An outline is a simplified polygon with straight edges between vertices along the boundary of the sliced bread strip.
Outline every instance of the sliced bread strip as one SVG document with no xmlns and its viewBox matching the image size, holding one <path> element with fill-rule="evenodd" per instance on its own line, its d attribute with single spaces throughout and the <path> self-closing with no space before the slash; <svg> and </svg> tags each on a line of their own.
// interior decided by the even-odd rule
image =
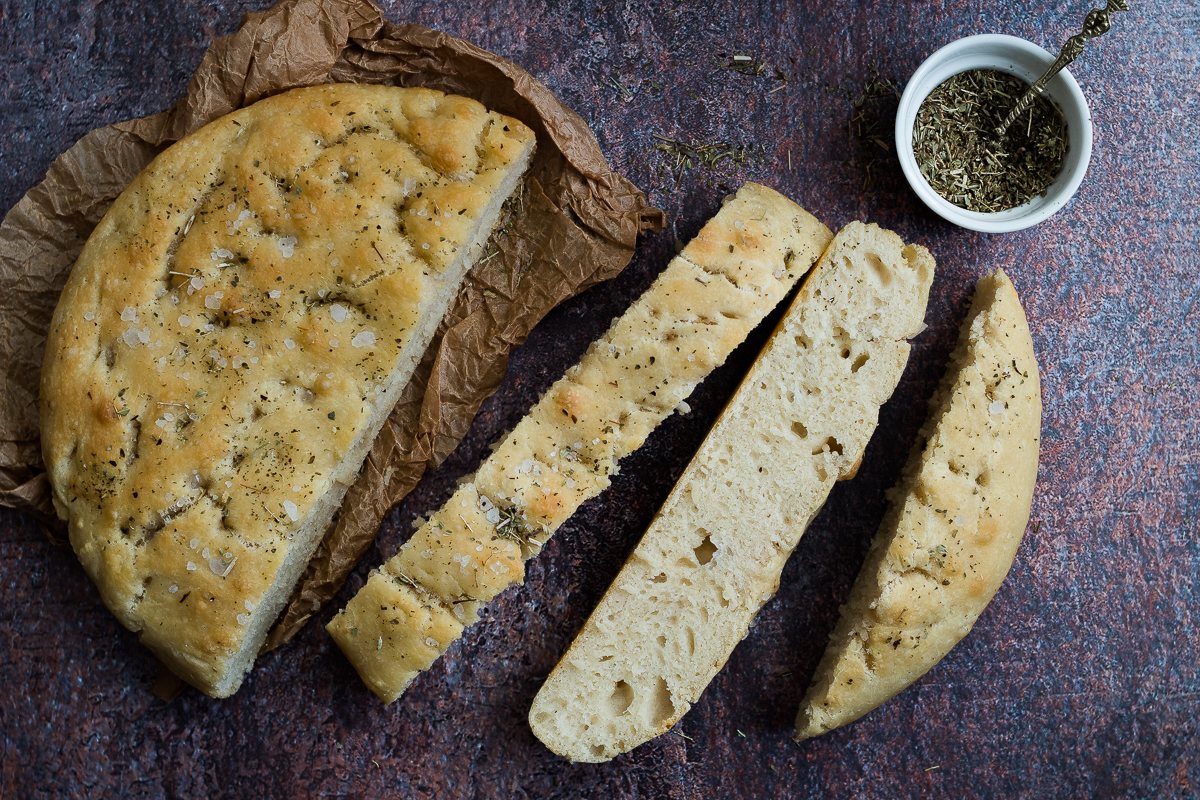
<svg viewBox="0 0 1200 800">
<path fill-rule="evenodd" d="M 236 691 L 373 442 L 530 161 L 536 137 L 529 128 L 470 99 L 429 90 L 367 85 L 329 85 L 293 90 L 233 112 L 180 141 L 158 156 L 119 197 L 88 240 L 64 290 L 49 333 L 41 386 L 42 441 L 55 507 L 69 526 L 71 543 L 108 607 L 175 673 L 209 695 L 224 697 Z"/>
<path fill-rule="evenodd" d="M 649 433 L 687 398 L 695 386 L 716 368 L 809 269 L 832 236 L 827 228 L 790 200 L 763 186 L 747 184 L 727 203 L 636 302 L 539 401 L 478 470 L 367 583 L 327 628 L 372 691 L 387 703 L 396 700 L 416 675 L 430 666 L 497 593 L 524 580 L 524 564 L 583 502 L 602 493 L 618 469 L 618 460 L 640 447 Z"/>
<path fill-rule="evenodd" d="M 910 354 L 908 341 L 920 328 L 935 267 L 929 252 L 875 226 L 852 222 L 835 237 L 617 578 L 536 697 L 528 716 L 533 732 L 553 751 L 574 761 L 603 762 L 667 731 L 691 707 L 746 633 L 756 613 L 776 591 L 783 566 L 836 481 L 853 473 L 877 424 L 879 409 L 892 393 Z"/>
<path fill-rule="evenodd" d="M 1006 577 L 1028 521 L 1038 465 L 1041 407 L 1038 368 L 1027 322 L 1014 288 L 1002 270 L 980 280 L 945 377 L 930 402 L 930 413 L 896 487 L 889 491 L 890 505 L 803 702 L 796 723 L 797 739 L 809 738 L 857 720 L 911 684 L 937 663 L 967 633 Z"/>
</svg>

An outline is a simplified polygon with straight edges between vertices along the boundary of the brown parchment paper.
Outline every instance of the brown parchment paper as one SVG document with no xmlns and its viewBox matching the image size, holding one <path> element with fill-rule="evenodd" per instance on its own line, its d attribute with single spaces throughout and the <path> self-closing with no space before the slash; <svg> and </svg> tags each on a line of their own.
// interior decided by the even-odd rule
<svg viewBox="0 0 1200 800">
<path fill-rule="evenodd" d="M 412 380 L 388 420 L 286 609 L 264 645 L 264 652 L 288 641 L 337 590 L 373 540 L 381 520 L 416 484 L 427 469 L 442 462 L 462 438 L 484 399 L 500 384 L 509 353 L 550 309 L 565 299 L 620 272 L 632 256 L 639 231 L 662 228 L 663 217 L 632 184 L 610 170 L 587 124 L 519 66 L 459 39 L 415 25 L 393 26 L 370 0 L 284 0 L 267 11 L 245 15 L 237 33 L 212 42 L 182 98 L 170 111 L 92 131 L 53 163 L 44 181 L 22 198 L 0 227 L 0 504 L 24 511 L 42 522 L 53 542 L 63 543 L 65 529 L 53 510 L 40 447 L 37 396 L 46 334 L 60 291 L 87 237 L 120 192 L 165 147 L 228 112 L 289 88 L 332 82 L 368 82 L 432 88 L 472 97 L 494 110 L 519 118 L 537 133 L 537 150 L 520 195 L 508 204 L 486 258 L 473 268 Z"/>
</svg>

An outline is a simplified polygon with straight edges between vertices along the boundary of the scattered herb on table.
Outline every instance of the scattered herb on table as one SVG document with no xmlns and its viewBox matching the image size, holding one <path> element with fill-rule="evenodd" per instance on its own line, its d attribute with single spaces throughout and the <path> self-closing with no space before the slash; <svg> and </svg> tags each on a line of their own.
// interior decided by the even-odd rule
<svg viewBox="0 0 1200 800">
<path fill-rule="evenodd" d="M 707 143 L 689 143 L 655 134 L 652 135 L 657 141 L 654 148 L 667 154 L 671 161 L 670 169 L 676 178 L 676 183 L 680 182 L 683 172 L 699 166 L 709 170 L 715 170 L 720 162 L 727 159 L 735 163 L 745 163 L 748 154 L 745 146 L 729 144 L 723 141 Z"/>
<path fill-rule="evenodd" d="M 861 89 L 852 100 L 852 109 L 848 132 L 859 144 L 859 153 L 863 174 L 862 190 L 873 190 L 878 180 L 878 148 L 890 153 L 890 148 L 885 140 L 900 97 L 900 90 L 896 81 L 881 77 L 877 68 L 873 68 L 871 77 L 866 80 Z"/>
<path fill-rule="evenodd" d="M 994 131 L 1029 85 L 1018 77 L 993 70 L 973 70 L 953 76 L 933 90 L 918 111 L 913 134 L 913 150 L 922 175 L 939 196 L 964 209 L 990 213 L 1015 208 L 1044 193 L 1058 175 L 1068 148 L 1066 124 L 1060 112 L 1045 97 L 1039 97 L 1019 120 L 1011 125 L 1004 138 L 997 138 Z"/>
</svg>

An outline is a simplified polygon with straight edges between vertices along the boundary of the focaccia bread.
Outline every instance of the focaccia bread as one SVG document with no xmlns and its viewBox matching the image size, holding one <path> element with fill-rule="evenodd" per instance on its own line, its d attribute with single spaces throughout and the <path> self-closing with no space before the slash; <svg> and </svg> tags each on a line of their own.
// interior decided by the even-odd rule
<svg viewBox="0 0 1200 800">
<path fill-rule="evenodd" d="M 386 702 L 395 701 L 417 674 L 429 667 L 498 592 L 523 580 L 525 563 L 581 504 L 605 490 L 621 458 L 640 447 L 651 431 L 685 401 L 697 384 L 724 360 L 809 269 L 832 236 L 827 228 L 790 200 L 765 187 L 748 183 L 711 219 L 650 287 L 541 399 L 476 472 L 367 583 L 327 628 L 373 692 Z"/>
<path fill-rule="evenodd" d="M 796 718 L 797 739 L 810 738 L 858 719 L 908 686 L 935 665 L 970 630 L 1007 575 L 1028 522 L 1038 465 L 1041 407 L 1038 367 L 1027 322 L 1014 288 L 1002 270 L 980 280 L 945 377 L 930 402 L 930 412 L 896 487 L 889 491 L 890 505 Z"/>
<path fill-rule="evenodd" d="M 41 386 L 42 448 L 58 513 L 69 525 L 71 543 L 109 608 L 175 673 L 211 696 L 227 696 L 236 690 L 374 439 L 529 162 L 535 134 L 519 121 L 490 112 L 477 101 L 429 90 L 363 85 L 329 85 L 289 91 L 223 117 L 168 148 L 122 193 L 87 242 L 63 293 L 49 332 Z"/>
<path fill-rule="evenodd" d="M 855 222 L 838 232 L 616 579 L 535 698 L 528 716 L 533 733 L 553 751 L 574 761 L 605 761 L 667 731 L 689 710 L 747 632 L 756 613 L 777 590 L 784 565 L 836 481 L 852 476 L 878 423 L 880 406 L 890 397 L 907 363 L 910 339 L 921 328 L 935 265 L 926 248 L 905 244 L 892 232 Z"/>
</svg>

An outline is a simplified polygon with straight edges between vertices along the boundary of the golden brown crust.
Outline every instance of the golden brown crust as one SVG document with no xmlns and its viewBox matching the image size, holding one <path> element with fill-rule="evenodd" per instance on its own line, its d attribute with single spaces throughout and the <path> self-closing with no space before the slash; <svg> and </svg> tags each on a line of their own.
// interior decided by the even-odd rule
<svg viewBox="0 0 1200 800">
<path fill-rule="evenodd" d="M 931 411 L 896 488 L 889 492 L 890 506 L 797 717 L 798 739 L 809 738 L 845 724 L 873 710 L 924 674 L 967 634 L 1009 571 L 1029 517 L 1038 464 L 1041 410 L 1038 369 L 1027 322 L 1014 288 L 1002 270 L 981 279 L 946 376 L 930 403 Z"/>
<path fill-rule="evenodd" d="M 59 516 L 69 520 L 72 545 L 112 611 L 182 677 L 211 694 L 228 678 L 229 660 L 273 610 L 259 608 L 284 566 L 300 557 L 292 538 L 314 513 L 337 500 L 360 466 L 354 460 L 407 362 L 419 357 L 437 303 L 450 292 L 498 187 L 533 143 L 531 130 L 468 99 L 428 90 L 361 85 L 331 85 L 288 91 L 217 120 L 163 152 L 121 195 L 87 242 L 60 300 L 50 331 L 41 388 L 43 449 Z"/>
</svg>

